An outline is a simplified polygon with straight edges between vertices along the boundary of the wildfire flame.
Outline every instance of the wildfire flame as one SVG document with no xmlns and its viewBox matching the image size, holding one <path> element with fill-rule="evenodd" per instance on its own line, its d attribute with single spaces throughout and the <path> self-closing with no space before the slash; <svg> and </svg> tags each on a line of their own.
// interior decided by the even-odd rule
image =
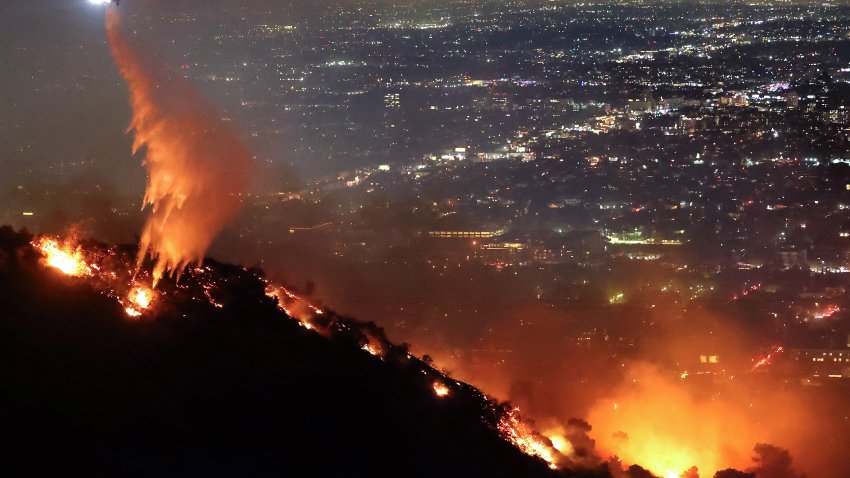
<svg viewBox="0 0 850 478">
<path fill-rule="evenodd" d="M 109 284 L 109 288 L 104 294 L 117 299 L 122 305 L 127 315 L 131 317 L 138 317 L 151 306 L 156 297 L 156 292 L 147 287 L 133 283 L 129 284 L 131 288 L 125 299 L 120 299 L 120 293 L 114 291 L 123 289 L 116 272 L 103 270 L 95 254 L 86 254 L 82 247 L 75 244 L 73 239 L 62 241 L 58 239 L 49 237 L 42 237 L 32 242 L 33 247 L 44 256 L 43 263 L 49 267 L 56 269 L 69 276 L 80 278 L 85 277 L 94 278 L 103 283 Z"/>
<path fill-rule="evenodd" d="M 658 476 L 679 476 L 694 466 L 708 475 L 725 468 L 743 468 L 749 465 L 749 451 L 754 443 L 764 440 L 764 431 L 757 430 L 753 423 L 756 410 L 743 406 L 735 399 L 720 399 L 683 385 L 679 377 L 659 369 L 656 365 L 644 362 L 632 363 L 625 380 L 611 391 L 611 396 L 597 401 L 588 414 L 588 422 L 593 424 L 593 438 L 602 455 L 617 456 L 623 464 L 637 464 Z"/>
<path fill-rule="evenodd" d="M 559 433 L 543 433 L 552 443 L 553 448 L 563 455 L 568 456 L 574 453 L 575 450 L 572 444 L 563 434 Z"/>
<path fill-rule="evenodd" d="M 375 342 L 370 340 L 368 343 L 364 344 L 361 348 L 365 351 L 374 356 L 379 357 L 383 357 L 383 350 L 379 344 Z"/>
<path fill-rule="evenodd" d="M 130 292 L 127 297 L 128 303 L 124 311 L 131 317 L 138 317 L 150 307 L 155 298 L 155 293 L 153 290 L 143 286 L 135 286 Z"/>
<path fill-rule="evenodd" d="M 439 381 L 435 381 L 433 384 L 433 389 L 435 393 L 438 397 L 445 397 L 449 395 L 451 391 L 445 384 Z"/>
<path fill-rule="evenodd" d="M 546 443 L 545 438 L 532 430 L 528 424 L 520 416 L 518 408 L 512 408 L 503 415 L 498 425 L 498 430 L 503 437 L 523 452 L 531 456 L 537 457 L 545 461 L 551 469 L 558 469 L 556 454 L 556 450 L 548 443 Z"/>
<path fill-rule="evenodd" d="M 60 271 L 69 276 L 75 277 L 79 277 L 91 275 L 92 269 L 86 262 L 80 247 L 76 247 L 69 242 L 61 244 L 57 240 L 50 238 L 42 238 L 32 244 L 44 255 L 44 260 L 47 265 Z"/>
<path fill-rule="evenodd" d="M 314 329 L 314 325 L 310 320 L 325 313 L 318 307 L 287 289 L 286 288 L 267 284 L 266 291 L 267 296 L 274 299 L 278 302 L 278 307 L 287 315 L 297 320 L 301 325 L 309 330 Z"/>
<path fill-rule="evenodd" d="M 107 31 L 113 57 L 129 88 L 133 115 L 129 130 L 135 133 L 133 154 L 145 148 L 144 164 L 148 171 L 148 182 L 143 205 L 152 209 L 143 231 L 137 263 L 137 271 L 148 254 L 154 259 L 153 278 L 154 287 L 164 274 L 180 275 L 188 265 L 201 262 L 214 237 L 237 211 L 241 195 L 247 188 L 252 155 L 212 108 L 180 77 L 155 66 L 124 39 L 121 33 L 117 8 L 107 11 Z"/>
<path fill-rule="evenodd" d="M 153 299 L 152 295 L 152 291 L 146 288 L 142 287 L 136 287 L 130 292 L 129 297 L 130 301 L 142 309 L 145 309 L 149 307 Z"/>
</svg>

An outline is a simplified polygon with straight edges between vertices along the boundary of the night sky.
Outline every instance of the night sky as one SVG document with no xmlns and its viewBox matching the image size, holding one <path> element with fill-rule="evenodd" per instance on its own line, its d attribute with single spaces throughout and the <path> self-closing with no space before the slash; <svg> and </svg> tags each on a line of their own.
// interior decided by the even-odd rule
<svg viewBox="0 0 850 478">
<path fill-rule="evenodd" d="M 89 181 L 108 183 L 141 191 L 144 172 L 129 153 L 130 138 L 123 134 L 129 115 L 125 90 L 112 63 L 105 40 L 102 8 L 90 4 L 85 0 L 9 0 L 0 4 L 0 59 L 3 91 L 0 95 L 0 162 L 4 174 L 0 175 L 0 187 L 17 186 L 71 172 L 71 176 L 83 176 Z M 87 163 L 82 167 L 71 167 L 71 163 Z"/>
</svg>

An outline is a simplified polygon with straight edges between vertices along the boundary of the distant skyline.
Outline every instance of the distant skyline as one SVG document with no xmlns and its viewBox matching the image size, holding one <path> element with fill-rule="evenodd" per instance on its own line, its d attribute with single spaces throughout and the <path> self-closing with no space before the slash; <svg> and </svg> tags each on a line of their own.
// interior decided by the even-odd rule
<svg viewBox="0 0 850 478">
<path fill-rule="evenodd" d="M 141 168 L 127 153 L 128 139 L 123 134 L 129 114 L 124 89 L 110 60 L 105 42 L 100 8 L 84 0 L 7 0 L 0 3 L 0 64 L 4 65 L 3 78 L 4 95 L 0 95 L 0 160 L 8 174 L 1 180 L 14 182 L 19 173 L 49 165 L 60 167 L 62 163 L 94 162 L 86 174 L 103 175 L 105 179 L 123 186 L 142 187 Z M 243 3 L 237 0 L 164 2 L 152 0 L 125 0 L 120 8 L 133 12 L 141 7 L 164 8 L 171 12 L 184 11 L 189 14 L 204 14 L 211 11 L 211 3 L 233 6 Z M 275 1 L 266 1 L 267 6 L 285 14 L 290 7 Z M 484 4 L 493 2 L 462 2 L 443 1 L 439 4 Z M 252 8 L 267 8 L 262 2 L 251 1 Z M 357 3 L 334 1 L 318 2 L 327 5 Z M 424 5 L 420 2 L 411 2 L 414 8 Z M 182 39 L 174 39 L 177 51 Z M 306 10 L 313 9 L 317 2 L 311 2 Z M 513 4 L 517 2 L 494 2 L 498 4 Z M 392 5 L 399 2 L 378 2 Z M 212 26 L 207 33 L 214 34 Z M 303 2 L 290 2 L 299 6 Z"/>
</svg>

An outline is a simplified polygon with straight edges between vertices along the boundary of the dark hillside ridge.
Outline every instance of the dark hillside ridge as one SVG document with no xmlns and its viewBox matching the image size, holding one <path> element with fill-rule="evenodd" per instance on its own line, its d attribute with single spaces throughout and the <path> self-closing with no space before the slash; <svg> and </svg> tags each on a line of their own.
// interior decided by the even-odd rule
<svg viewBox="0 0 850 478">
<path fill-rule="evenodd" d="M 213 276 L 221 309 L 197 298 L 203 293 L 200 274 L 185 274 L 178 288 L 172 280 L 160 285 L 168 299 L 155 318 L 128 319 L 119 305 L 84 281 L 75 280 L 40 264 L 29 235 L 0 227 L 0 421 L 7 443 L 0 448 L 0 472 L 4 476 L 239 477 L 475 477 L 609 476 L 606 471 L 575 472 L 550 470 L 542 460 L 523 454 L 495 431 L 500 407 L 471 386 L 450 380 L 451 397 L 436 397 L 427 376 L 443 376 L 399 347 L 393 347 L 381 360 L 360 349 L 361 326 L 382 335 L 376 326 L 338 318 L 342 328 L 329 339 L 307 330 L 285 316 L 265 293 L 265 284 L 258 272 L 210 261 L 205 264 L 205 280 Z"/>
</svg>

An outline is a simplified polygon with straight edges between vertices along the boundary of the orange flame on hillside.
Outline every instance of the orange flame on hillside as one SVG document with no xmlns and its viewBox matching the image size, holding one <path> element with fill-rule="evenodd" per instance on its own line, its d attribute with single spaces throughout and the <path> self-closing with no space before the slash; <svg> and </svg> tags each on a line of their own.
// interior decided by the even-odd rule
<svg viewBox="0 0 850 478">
<path fill-rule="evenodd" d="M 124 311 L 131 317 L 140 317 L 145 311 L 149 309 L 155 299 L 156 294 L 153 290 L 143 286 L 135 286 L 130 292 L 127 297 L 127 305 Z"/>
<path fill-rule="evenodd" d="M 433 384 L 433 389 L 435 393 L 438 397 L 445 397 L 449 395 L 451 391 L 445 384 L 439 381 L 435 381 Z"/>
<path fill-rule="evenodd" d="M 151 213 L 143 230 L 137 264 L 138 268 L 148 254 L 154 259 L 153 280 L 154 287 L 164 274 L 180 275 L 187 265 L 201 262 L 214 237 L 236 212 L 240 204 L 240 196 L 247 188 L 252 155 L 212 108 L 178 75 L 155 67 L 126 41 L 121 34 L 117 9 L 107 11 L 107 32 L 113 56 L 122 76 L 128 84 L 133 115 L 129 130 L 135 133 L 133 154 L 145 147 L 144 164 L 148 171 L 148 183 L 143 206 L 151 206 Z"/>
<path fill-rule="evenodd" d="M 314 318 L 323 314 L 322 310 L 301 297 L 297 295 L 285 288 L 267 284 L 265 292 L 267 296 L 276 300 L 279 308 L 287 315 L 297 320 L 299 324 L 309 330 L 315 330 L 315 325 L 311 322 Z"/>
<path fill-rule="evenodd" d="M 551 444 L 546 442 L 547 439 L 533 430 L 520 416 L 518 408 L 513 408 L 506 412 L 502 417 L 497 427 L 502 436 L 523 452 L 531 456 L 537 457 L 545 461 L 551 469 L 558 469 L 557 458 L 557 452 Z"/>
<path fill-rule="evenodd" d="M 59 270 L 65 274 L 74 277 L 79 277 L 91 275 L 92 269 L 86 262 L 80 247 L 74 245 L 70 242 L 61 243 L 54 239 L 44 237 L 32 243 L 44 256 L 44 262 L 49 266 Z"/>
<path fill-rule="evenodd" d="M 575 451 L 575 450 L 571 442 L 565 436 L 562 427 L 560 430 L 554 431 L 546 431 L 543 435 L 547 437 L 552 443 L 553 448 L 563 455 L 568 456 L 572 455 Z"/>
</svg>

